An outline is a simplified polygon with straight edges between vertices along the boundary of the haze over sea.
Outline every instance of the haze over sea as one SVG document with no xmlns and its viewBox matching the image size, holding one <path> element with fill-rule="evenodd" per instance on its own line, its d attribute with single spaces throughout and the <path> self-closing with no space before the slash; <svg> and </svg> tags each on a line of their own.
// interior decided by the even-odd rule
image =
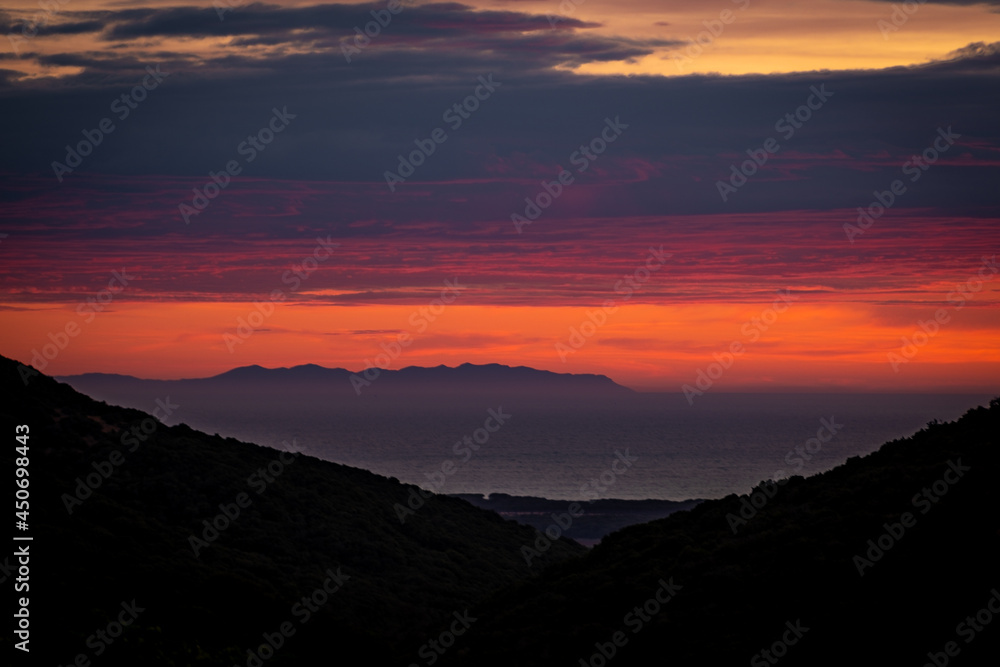
<svg viewBox="0 0 1000 667">
<path fill-rule="evenodd" d="M 349 402 L 276 399 L 261 402 L 228 401 L 201 405 L 183 404 L 166 423 L 184 423 L 201 430 L 282 449 L 294 439 L 296 449 L 316 457 L 361 468 L 444 493 L 502 493 L 560 499 L 587 499 L 593 495 L 580 489 L 610 469 L 618 451 L 626 451 L 637 460 L 598 495 L 605 498 L 675 500 L 722 497 L 730 493 L 744 493 L 761 480 L 795 474 L 807 476 L 829 470 L 851 457 L 871 453 L 885 442 L 912 434 L 933 420 L 949 421 L 992 398 L 986 395 L 868 394 L 732 394 L 708 392 L 691 407 L 680 393 L 643 394 L 583 404 L 508 404 L 467 398 L 458 403 L 429 400 L 420 403 Z M 465 445 L 455 454 L 454 444 L 483 426 L 489 410 L 502 408 L 512 417 L 465 461 Z M 843 426 L 812 455 L 803 449 L 821 426 L 824 419 Z M 455 468 L 438 489 L 430 480 L 449 460 Z M 149 408 L 138 400 L 132 407 Z"/>
</svg>

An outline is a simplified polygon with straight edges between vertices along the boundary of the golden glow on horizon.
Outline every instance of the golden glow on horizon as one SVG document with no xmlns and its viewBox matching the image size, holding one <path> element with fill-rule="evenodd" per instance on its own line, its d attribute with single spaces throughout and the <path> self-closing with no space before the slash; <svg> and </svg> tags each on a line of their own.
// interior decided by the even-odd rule
<svg viewBox="0 0 1000 667">
<path fill-rule="evenodd" d="M 974 42 L 990 43 L 1000 40 L 1000 14 L 991 13 L 987 7 L 924 4 L 896 31 L 887 31 L 885 38 L 877 21 L 890 18 L 893 11 L 891 3 L 836 0 L 804 3 L 792 1 L 770 2 L 753 1 L 743 13 L 736 7 L 733 20 L 709 41 L 705 21 L 718 31 L 719 12 L 737 5 L 708 3 L 669 14 L 669 26 L 655 26 L 655 21 L 621 14 L 587 15 L 587 3 L 579 8 L 580 17 L 606 23 L 597 33 L 627 35 L 636 39 L 680 39 L 689 45 L 661 50 L 636 62 L 589 63 L 574 71 L 589 74 L 658 74 L 666 76 L 713 73 L 727 75 L 763 74 L 829 70 L 874 69 L 920 64 L 948 58 L 949 54 Z M 691 44 L 700 38 L 704 45 Z M 598 11 L 596 2 L 591 10 Z"/>
<path fill-rule="evenodd" d="M 677 391 L 739 340 L 745 350 L 712 388 L 719 391 L 792 386 L 863 391 L 995 391 L 1000 369 L 1000 342 L 996 335 L 996 307 L 949 310 L 951 319 L 895 373 L 886 356 L 901 349 L 901 337 L 913 337 L 918 322 L 934 315 L 927 305 L 878 306 L 810 303 L 800 298 L 767 327 L 751 323 L 771 304 L 671 305 L 625 305 L 562 362 L 555 343 L 570 345 L 570 327 L 580 328 L 594 308 L 450 305 L 432 322 L 411 305 L 323 306 L 280 303 L 254 333 L 228 351 L 223 333 L 237 337 L 238 318 L 247 318 L 254 309 L 253 303 L 133 302 L 116 303 L 87 323 L 74 304 L 19 307 L 6 311 L 1 353 L 25 363 L 71 321 L 81 329 L 43 370 L 50 375 L 64 375 L 98 371 L 152 378 L 203 377 L 245 365 L 284 366 L 311 363 L 360 371 L 382 351 L 381 343 L 391 344 L 401 330 L 411 332 L 413 341 L 388 367 L 454 365 L 466 362 L 524 365 L 560 372 L 601 373 L 636 389 Z"/>
</svg>

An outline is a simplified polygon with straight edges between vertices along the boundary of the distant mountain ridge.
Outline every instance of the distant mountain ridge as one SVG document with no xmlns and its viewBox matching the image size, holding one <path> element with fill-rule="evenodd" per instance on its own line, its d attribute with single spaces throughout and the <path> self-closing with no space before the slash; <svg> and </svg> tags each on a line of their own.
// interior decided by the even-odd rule
<svg viewBox="0 0 1000 667">
<path fill-rule="evenodd" d="M 453 383 L 457 385 L 471 383 L 507 386 L 521 382 L 536 389 L 540 383 L 550 386 L 610 391 L 620 393 L 635 393 L 630 389 L 618 384 L 605 375 L 560 373 L 523 366 L 509 366 L 497 363 L 483 364 L 464 363 L 452 368 L 443 364 L 432 367 L 409 366 L 396 370 L 379 369 L 378 377 L 369 382 L 385 385 L 398 385 L 403 383 L 442 384 Z M 317 364 L 306 364 L 289 367 L 268 368 L 255 364 L 234 368 L 214 376 L 173 380 L 145 379 L 123 374 L 89 373 L 57 377 L 60 381 L 125 380 L 148 382 L 196 382 L 264 380 L 310 380 L 348 381 L 352 375 L 370 378 L 364 371 L 350 371 L 346 369 L 325 367 Z"/>
<path fill-rule="evenodd" d="M 398 370 L 374 370 L 355 372 L 340 368 L 328 368 L 316 364 L 271 368 L 255 365 L 238 367 L 211 377 L 170 380 L 144 379 L 128 375 L 93 373 L 56 377 L 60 380 L 95 398 L 132 407 L 141 407 L 154 395 L 187 395 L 198 401 L 200 395 L 224 389 L 229 394 L 266 394 L 278 391 L 285 395 L 298 393 L 327 396 L 343 401 L 385 398 L 412 400 L 444 397 L 458 399 L 478 397 L 530 397 L 550 399 L 591 399 L 624 398 L 636 393 L 603 375 L 559 373 L 522 366 L 464 363 L 455 367 L 441 365 L 434 367 L 409 366 Z M 141 396 L 143 403 L 134 402 Z"/>
</svg>

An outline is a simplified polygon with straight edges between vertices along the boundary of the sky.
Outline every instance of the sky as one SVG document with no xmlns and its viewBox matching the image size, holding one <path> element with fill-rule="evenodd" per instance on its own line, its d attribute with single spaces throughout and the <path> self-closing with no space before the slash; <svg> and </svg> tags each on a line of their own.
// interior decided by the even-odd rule
<svg viewBox="0 0 1000 667">
<path fill-rule="evenodd" d="M 53 375 L 108 371 L 152 378 L 205 377 L 243 365 L 286 366 L 308 363 L 352 369 L 492 363 L 601 374 L 639 390 L 996 392 L 1000 363 L 1000 2 L 885 2 L 878 0 L 601 1 L 486 0 L 478 3 L 381 2 L 357 4 L 49 0 L 43 3 L 15 0 L 0 8 L 0 352 Z"/>
</svg>

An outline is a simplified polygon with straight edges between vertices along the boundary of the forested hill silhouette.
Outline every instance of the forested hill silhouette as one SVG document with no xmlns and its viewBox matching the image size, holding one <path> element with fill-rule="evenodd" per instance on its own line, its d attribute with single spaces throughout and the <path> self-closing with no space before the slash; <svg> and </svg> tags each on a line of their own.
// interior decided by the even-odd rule
<svg viewBox="0 0 1000 667">
<path fill-rule="evenodd" d="M 505 591 L 475 611 L 483 620 L 460 652 L 445 657 L 443 665 L 530 665 L 774 665 L 997 665 L 1000 659 L 1000 398 L 952 423 L 932 423 L 912 437 L 887 443 L 876 452 L 809 479 L 795 477 L 783 484 L 761 484 L 751 495 L 704 501 L 693 509 L 613 533 L 585 556 L 553 566 L 542 580 Z"/>
<path fill-rule="evenodd" d="M 370 665 L 411 664 L 422 646 L 489 592 L 538 572 L 548 562 L 581 554 L 585 548 L 567 540 L 557 541 L 531 569 L 518 551 L 537 537 L 534 530 L 447 496 L 422 497 L 415 487 L 362 470 L 197 432 L 184 425 L 169 427 L 144 412 L 100 403 L 47 376 L 32 373 L 24 385 L 16 362 L 0 356 L 0 413 L 13 450 L 16 425 L 27 425 L 30 481 L 31 618 L 35 628 L 31 659 L 69 665 L 81 653 L 100 665 L 246 665 L 250 651 L 289 621 L 295 631 L 268 665 L 317 664 L 360 652 Z M 115 621 L 132 602 L 143 610 L 112 645 L 92 635 Z M 336 591 L 305 620 L 300 600 L 325 586 Z M 12 655 L 12 622 L 0 630 L 0 650 Z M 8 556 L 3 569 L 17 568 L 16 559 Z"/>
</svg>

